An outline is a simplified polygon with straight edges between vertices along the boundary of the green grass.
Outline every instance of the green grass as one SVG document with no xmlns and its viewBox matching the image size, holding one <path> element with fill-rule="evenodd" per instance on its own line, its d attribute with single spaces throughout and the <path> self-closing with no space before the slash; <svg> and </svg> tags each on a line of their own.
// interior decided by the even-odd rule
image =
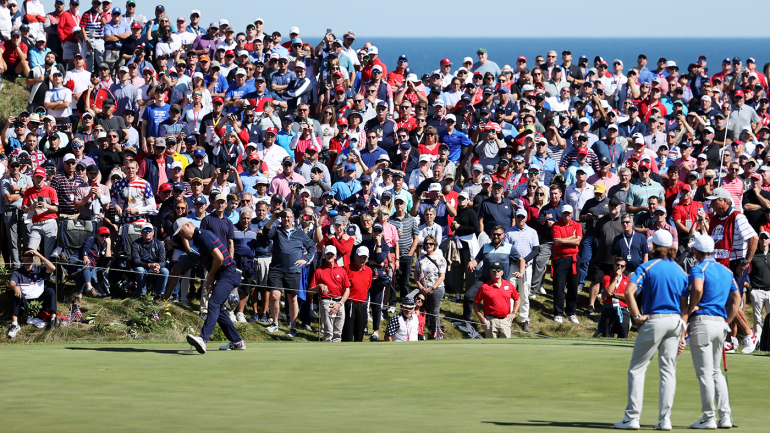
<svg viewBox="0 0 770 433">
<path fill-rule="evenodd" d="M 0 93 L 0 124 L 5 124 L 9 116 L 17 116 L 20 111 L 25 110 L 28 104 L 29 92 L 26 87 L 25 80 L 20 78 L 12 81 L 3 76 L 2 81 L 4 86 Z"/>
<path fill-rule="evenodd" d="M 631 345 L 554 340 L 464 341 L 405 344 L 250 344 L 246 352 L 220 352 L 215 349 L 205 355 L 186 354 L 186 344 L 83 344 L 5 345 L 0 348 L 0 377 L 3 432 L 83 430 L 123 432 L 188 431 L 340 431 L 349 432 L 434 431 L 451 432 L 589 431 L 607 429 L 622 418 L 626 400 L 626 372 L 631 353 Z M 766 356 L 731 356 L 729 380 L 734 418 L 741 431 L 766 431 L 770 418 L 763 395 L 770 377 Z M 671 421 L 676 429 L 683 429 L 700 416 L 699 392 L 688 350 L 679 359 L 677 393 Z M 657 363 L 655 359 L 648 370 L 642 426 L 649 430 L 657 421 Z"/>
</svg>

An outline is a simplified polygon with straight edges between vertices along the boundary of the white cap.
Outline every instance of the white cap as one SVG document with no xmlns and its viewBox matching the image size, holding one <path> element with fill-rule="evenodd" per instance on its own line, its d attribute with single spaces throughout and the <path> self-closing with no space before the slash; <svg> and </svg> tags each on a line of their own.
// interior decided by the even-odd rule
<svg viewBox="0 0 770 433">
<path fill-rule="evenodd" d="M 258 22 L 262 22 L 264 25 L 265 20 L 260 17 L 258 19 L 257 17 L 254 21 L 254 23 Z"/>
<path fill-rule="evenodd" d="M 296 61 L 294 65 L 295 68 L 300 67 L 298 68 L 306 69 L 306 66 L 304 62 L 302 61 Z"/>
<path fill-rule="evenodd" d="M 356 251 L 356 255 L 359 256 L 369 256 L 369 249 L 365 246 L 360 246 Z"/>
<path fill-rule="evenodd" d="M 621 65 L 622 66 L 624 66 L 623 61 L 619 59 L 615 59 L 613 62 L 613 64 L 616 64 L 617 63 Z"/>
<path fill-rule="evenodd" d="M 651 242 L 656 245 L 663 247 L 671 247 L 673 244 L 673 236 L 668 230 L 662 229 L 661 230 L 657 230 L 649 240 Z"/>
<path fill-rule="evenodd" d="M 337 250 L 335 246 L 333 245 L 326 245 L 324 249 L 324 255 L 330 253 L 337 254 Z"/>
<path fill-rule="evenodd" d="M 762 236 L 766 236 L 766 237 L 770 238 L 770 233 L 767 233 L 769 232 L 762 230 L 759 234 L 759 238 L 762 238 Z"/>
<path fill-rule="evenodd" d="M 312 195 L 311 191 L 309 189 L 305 188 L 304 188 L 300 190 L 299 195 L 300 196 L 305 193 L 309 194 L 307 195 Z"/>
<path fill-rule="evenodd" d="M 445 119 L 445 121 L 451 120 L 456 122 L 456 118 L 454 114 L 448 114 Z"/>
<path fill-rule="evenodd" d="M 71 160 L 76 160 L 76 158 L 73 153 L 68 153 L 63 157 L 63 161 L 65 162 Z"/>
<path fill-rule="evenodd" d="M 467 62 L 469 62 L 473 63 L 473 59 L 470 57 L 465 57 L 463 60 L 463 64 Z"/>
<path fill-rule="evenodd" d="M 153 229 L 154 231 L 154 226 L 150 223 L 148 222 L 144 222 L 146 223 L 142 224 L 141 229 L 143 230 L 147 228 Z"/>
<path fill-rule="evenodd" d="M 613 123 L 614 124 L 610 124 L 607 128 L 608 130 L 613 129 L 617 131 L 618 129 L 617 125 Z"/>
<path fill-rule="evenodd" d="M 220 27 L 224 25 L 229 25 L 229 21 L 226 19 L 221 19 L 219 22 Z"/>
<path fill-rule="evenodd" d="M 419 162 L 426 161 L 430 162 L 431 160 L 431 156 L 427 154 L 421 154 L 419 158 Z"/>
<path fill-rule="evenodd" d="M 196 12 L 199 16 L 202 15 L 200 11 L 196 9 L 195 9 L 193 10 L 192 10 L 190 15 L 196 14 Z"/>
<path fill-rule="evenodd" d="M 701 252 L 706 253 L 713 253 L 715 248 L 715 244 L 713 238 L 707 235 L 701 235 L 696 237 L 692 245 L 692 247 Z"/>
<path fill-rule="evenodd" d="M 574 213 L 573 207 L 571 205 L 567 204 L 565 204 L 562 208 L 562 214 L 565 213 L 569 212 L 570 213 Z"/>
<path fill-rule="evenodd" d="M 193 79 L 197 78 L 204 79 L 204 77 L 202 73 L 200 72 L 195 72 L 192 77 Z"/>
<path fill-rule="evenodd" d="M 676 67 L 677 65 L 675 61 L 671 60 L 670 60 L 666 62 L 666 67 Z"/>
<path fill-rule="evenodd" d="M 295 26 L 294 26 L 292 27 L 291 27 L 289 32 L 290 34 L 294 33 L 299 34 L 301 33 L 299 28 Z"/>
<path fill-rule="evenodd" d="M 469 193 L 465 190 L 458 194 L 458 198 L 469 199 Z"/>
<path fill-rule="evenodd" d="M 129 73 L 129 70 L 127 66 L 123 66 L 119 68 L 119 72 L 124 72 Z"/>
<path fill-rule="evenodd" d="M 712 101 L 711 97 L 707 95 L 703 95 L 701 98 L 701 102 L 702 101 L 708 100 L 710 102 Z"/>
<path fill-rule="evenodd" d="M 246 70 L 242 68 L 238 68 L 236 71 L 235 75 L 247 75 Z"/>
<path fill-rule="evenodd" d="M 445 106 L 445 102 L 441 99 L 436 99 L 433 104 L 434 107 L 439 106 Z"/>
<path fill-rule="evenodd" d="M 706 198 L 709 200 L 724 199 L 728 199 L 732 200 L 732 198 L 728 190 L 720 187 L 713 190 L 712 195 L 711 195 Z"/>
<path fill-rule="evenodd" d="M 257 144 L 252 142 L 249 142 L 246 146 L 246 148 L 252 147 L 257 148 L 258 148 Z"/>
<path fill-rule="evenodd" d="M 411 73 L 407 75 L 406 80 L 408 81 L 415 82 L 419 82 L 421 81 L 417 76 L 416 74 L 412 73 Z"/>
<path fill-rule="evenodd" d="M 432 183 L 429 185 L 428 192 L 440 192 L 442 189 L 441 184 L 439 183 Z"/>
<path fill-rule="evenodd" d="M 579 119 L 579 123 L 586 123 L 590 125 L 591 123 L 589 118 L 587 117 L 583 117 Z"/>
<path fill-rule="evenodd" d="M 378 50 L 376 46 L 370 46 L 367 52 L 369 54 L 378 54 Z"/>
<path fill-rule="evenodd" d="M 533 85 L 529 84 L 526 84 L 521 87 L 521 91 L 523 92 L 530 91 L 534 91 L 535 89 Z"/>
<path fill-rule="evenodd" d="M 644 140 L 645 139 L 641 137 L 637 137 L 635 138 L 634 139 L 634 144 L 645 144 Z"/>
</svg>

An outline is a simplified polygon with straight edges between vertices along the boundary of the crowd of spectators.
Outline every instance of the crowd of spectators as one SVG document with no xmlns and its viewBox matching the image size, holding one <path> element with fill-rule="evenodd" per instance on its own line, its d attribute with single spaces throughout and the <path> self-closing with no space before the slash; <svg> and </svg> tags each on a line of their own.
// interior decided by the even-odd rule
<svg viewBox="0 0 770 433">
<path fill-rule="evenodd" d="M 230 308 L 234 322 L 259 322 L 278 333 L 283 302 L 290 338 L 321 315 L 324 341 L 413 340 L 443 336 L 438 316 L 444 301 L 463 303 L 463 319 L 470 322 L 474 311 L 489 337 L 509 336 L 516 316 L 524 332 L 530 332 L 531 301 L 545 294 L 545 273 L 552 274 L 554 308 L 545 314 L 558 323 L 579 323 L 579 315 L 601 314 L 599 333 L 627 337 L 630 319 L 622 296 L 628 275 L 648 259 L 651 236 L 660 229 L 672 233 L 682 268 L 694 266 L 688 243 L 701 233 L 715 238 L 717 260 L 731 268 L 741 289 L 752 292 L 754 328 L 739 314 L 733 336 L 744 335 L 744 351 L 754 349 L 770 294 L 768 263 L 770 191 L 770 122 L 767 75 L 770 63 L 760 71 L 754 58 L 711 60 L 722 71 L 710 76 L 705 55 L 682 67 L 663 57 L 650 69 L 643 53 L 634 65 L 583 56 L 574 63 L 571 51 L 515 60 L 501 68 L 483 47 L 459 66 L 440 58 L 434 71 L 412 71 L 407 56 L 381 60 L 376 44 L 357 42 L 353 30 L 310 42 L 297 29 L 267 32 L 262 17 L 238 30 L 225 19 L 206 21 L 196 9 L 175 19 L 159 4 L 149 20 L 137 14 L 136 3 L 57 1 L 50 12 L 37 0 L 0 0 L 0 69 L 3 81 L 23 76 L 30 91 L 28 108 L 10 117 L 2 130 L 3 255 L 13 275 L 16 304 L 41 298 L 49 315 L 56 312 L 56 298 L 39 289 L 52 272 L 49 263 L 29 265 L 38 256 L 54 258 L 71 221 L 92 221 L 93 234 L 76 253 L 80 266 L 74 299 L 106 296 L 120 277 L 134 295 L 153 293 L 187 306 L 193 295 L 200 297 L 200 314 L 206 314 L 206 292 L 194 288 L 205 271 L 193 247 L 173 230 L 175 220 L 188 217 L 198 230 L 213 232 L 235 261 L 244 282 Z M 589 291 L 589 305 L 578 306 L 578 292 Z M 19 326 L 15 318 L 8 335 L 15 336 Z M 126 227 L 138 234 L 127 244 Z M 380 337 L 382 317 L 390 319 Z"/>
</svg>

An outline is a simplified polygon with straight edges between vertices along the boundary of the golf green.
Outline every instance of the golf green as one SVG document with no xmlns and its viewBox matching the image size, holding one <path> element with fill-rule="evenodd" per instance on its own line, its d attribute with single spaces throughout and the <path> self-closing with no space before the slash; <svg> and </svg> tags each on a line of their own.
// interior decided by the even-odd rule
<svg viewBox="0 0 770 433">
<path fill-rule="evenodd" d="M 317 344 L 268 343 L 252 344 L 244 352 L 220 352 L 215 341 L 206 355 L 188 354 L 184 343 L 148 344 L 60 344 L 0 346 L 0 381 L 3 391 L 0 400 L 0 431 L 4 432 L 71 431 L 117 432 L 238 431 L 433 432 L 457 432 L 586 431 L 607 429 L 622 418 L 626 400 L 627 369 L 631 354 L 631 345 L 567 340 L 471 340 L 406 344 Z M 741 431 L 767 431 L 770 420 L 766 399 L 770 373 L 768 357 L 733 355 L 728 358 L 731 396 L 734 418 Z M 700 397 L 690 355 L 688 350 L 679 357 L 677 390 L 672 419 L 675 430 L 685 428 L 700 417 Z M 642 425 L 647 430 L 657 422 L 658 363 L 655 359 L 648 370 Z"/>
</svg>

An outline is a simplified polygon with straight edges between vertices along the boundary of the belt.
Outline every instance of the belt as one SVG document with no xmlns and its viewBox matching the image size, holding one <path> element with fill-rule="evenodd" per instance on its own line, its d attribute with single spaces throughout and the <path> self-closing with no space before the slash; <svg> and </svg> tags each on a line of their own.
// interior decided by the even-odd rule
<svg viewBox="0 0 770 433">
<path fill-rule="evenodd" d="M 506 316 L 500 316 L 488 315 L 485 317 L 489 317 L 497 319 L 504 319 L 508 317 Z"/>
<path fill-rule="evenodd" d="M 653 314 L 649 315 L 648 319 L 666 318 L 669 317 L 682 317 L 678 314 L 669 313 L 667 314 Z"/>
<path fill-rule="evenodd" d="M 711 321 L 726 323 L 726 321 L 723 317 L 719 316 L 699 315 L 698 315 L 690 317 L 690 322 Z"/>
<path fill-rule="evenodd" d="M 331 301 L 338 302 L 343 298 L 341 297 L 334 298 L 328 297 L 323 297 L 322 295 L 322 299 Z"/>
</svg>

